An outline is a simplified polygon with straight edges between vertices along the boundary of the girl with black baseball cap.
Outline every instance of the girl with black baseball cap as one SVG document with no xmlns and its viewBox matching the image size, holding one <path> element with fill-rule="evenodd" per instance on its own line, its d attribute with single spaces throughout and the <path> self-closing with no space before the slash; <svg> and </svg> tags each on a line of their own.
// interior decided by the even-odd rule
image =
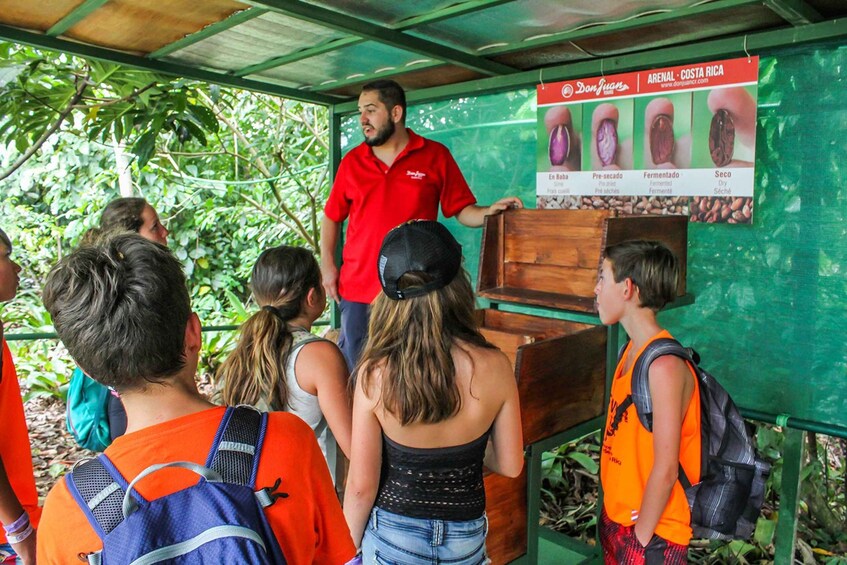
<svg viewBox="0 0 847 565">
<path fill-rule="evenodd" d="M 518 394 L 513 370 L 506 356 L 482 337 L 474 312 L 474 297 L 467 272 L 461 267 L 462 248 L 445 227 L 434 221 L 412 221 L 394 229 L 384 238 L 377 267 L 383 291 L 372 304 L 368 341 L 356 371 L 351 462 L 343 508 L 354 540 L 360 547 L 364 563 L 485 563 L 487 526 L 482 464 L 493 471 L 513 478 L 522 471 L 523 455 Z"/>
</svg>

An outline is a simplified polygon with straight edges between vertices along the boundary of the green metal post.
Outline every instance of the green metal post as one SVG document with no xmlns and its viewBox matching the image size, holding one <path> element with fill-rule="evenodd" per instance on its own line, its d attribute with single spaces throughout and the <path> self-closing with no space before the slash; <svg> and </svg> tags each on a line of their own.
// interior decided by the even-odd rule
<svg viewBox="0 0 847 565">
<path fill-rule="evenodd" d="M 335 111 L 335 104 L 329 107 L 329 130 L 330 134 L 329 147 L 329 157 L 331 173 L 331 179 L 333 182 L 341 160 L 341 135 L 340 131 L 342 115 Z M 338 304 L 334 301 L 331 301 L 330 312 L 330 327 L 335 328 L 340 328 L 340 312 Z M 339 236 L 338 246 L 336 250 L 336 258 L 340 259 L 343 242 L 343 232 Z"/>
<path fill-rule="evenodd" d="M 805 432 L 790 428 L 783 428 L 784 435 L 782 480 L 780 488 L 778 520 L 776 528 L 776 547 L 774 565 L 791 565 L 794 558 L 800 486 L 800 477 L 803 461 L 803 451 L 805 443 Z"/>
<path fill-rule="evenodd" d="M 626 334 L 622 331 L 619 323 L 607 327 L 606 377 L 606 385 L 604 393 L 604 415 L 606 414 L 605 409 L 609 404 L 611 388 L 617 366 L 618 358 L 618 352 L 622 339 Z M 597 556 L 602 556 L 600 549 L 600 544 L 599 527 L 603 505 L 603 491 L 602 484 L 598 480 L 598 499 L 596 513 L 596 521 L 597 527 L 595 533 Z M 604 420 L 600 428 L 600 436 L 601 448 L 605 438 L 605 431 L 606 421 Z"/>
<path fill-rule="evenodd" d="M 526 558 L 528 563 L 534 564 L 538 563 L 540 500 L 542 481 L 542 471 L 541 466 L 543 449 L 536 445 L 531 445 L 526 448 L 527 462 L 527 544 Z"/>
</svg>

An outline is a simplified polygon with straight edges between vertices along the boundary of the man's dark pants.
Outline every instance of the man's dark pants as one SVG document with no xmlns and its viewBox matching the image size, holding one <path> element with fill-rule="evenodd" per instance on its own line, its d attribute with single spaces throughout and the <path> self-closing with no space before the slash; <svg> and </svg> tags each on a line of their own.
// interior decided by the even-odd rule
<svg viewBox="0 0 847 565">
<path fill-rule="evenodd" d="M 348 365 L 348 369 L 352 371 L 358 361 L 367 338 L 369 314 L 368 309 L 370 304 L 348 301 L 342 298 L 339 304 L 341 315 L 341 330 L 338 343 Z"/>
</svg>

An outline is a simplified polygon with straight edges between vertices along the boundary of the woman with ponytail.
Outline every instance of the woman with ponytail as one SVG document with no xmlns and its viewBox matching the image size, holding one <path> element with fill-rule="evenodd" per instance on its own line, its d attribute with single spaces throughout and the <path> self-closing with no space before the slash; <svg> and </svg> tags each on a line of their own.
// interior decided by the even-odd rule
<svg viewBox="0 0 847 565">
<path fill-rule="evenodd" d="M 263 251 L 252 270 L 251 281 L 253 295 L 260 309 L 243 324 L 239 340 L 234 350 L 222 364 L 215 379 L 220 399 L 226 405 L 248 404 L 267 411 L 287 411 L 299 416 L 311 426 L 315 432 L 335 483 L 339 446 L 345 454 L 349 453 L 351 429 L 351 407 L 346 387 L 348 374 L 344 358 L 335 344 L 311 334 L 312 323 L 324 312 L 326 301 L 319 266 L 312 253 L 305 249 L 291 246 L 279 246 Z"/>
</svg>

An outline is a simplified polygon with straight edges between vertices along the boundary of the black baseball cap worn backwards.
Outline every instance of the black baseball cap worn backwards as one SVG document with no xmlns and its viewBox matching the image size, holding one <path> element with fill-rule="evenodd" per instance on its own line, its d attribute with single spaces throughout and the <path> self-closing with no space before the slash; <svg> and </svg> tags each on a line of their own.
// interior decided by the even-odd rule
<svg viewBox="0 0 847 565">
<path fill-rule="evenodd" d="M 436 221 L 414 220 L 395 227 L 386 235 L 380 250 L 378 262 L 378 274 L 384 292 L 392 301 L 421 296 L 447 286 L 456 276 L 461 268 L 462 248 L 446 227 Z M 401 289 L 398 284 L 401 277 L 410 272 L 421 272 L 431 280 L 424 285 Z"/>
</svg>

